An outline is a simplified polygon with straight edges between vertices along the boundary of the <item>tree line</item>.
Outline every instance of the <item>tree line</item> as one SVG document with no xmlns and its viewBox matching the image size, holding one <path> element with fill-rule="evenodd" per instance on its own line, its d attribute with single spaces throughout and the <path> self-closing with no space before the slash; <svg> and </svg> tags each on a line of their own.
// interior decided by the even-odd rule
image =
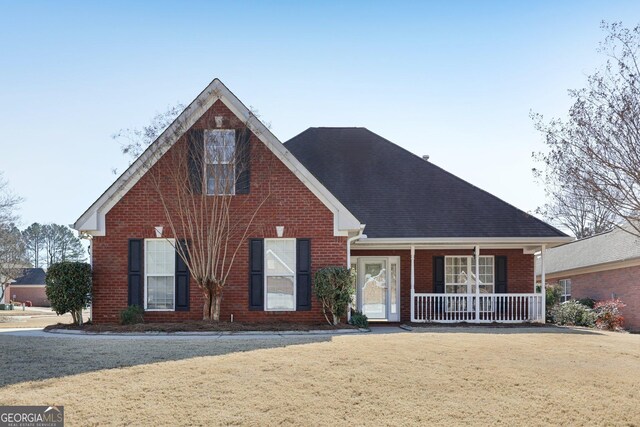
<svg viewBox="0 0 640 427">
<path fill-rule="evenodd" d="M 23 230 L 19 229 L 17 225 L 19 221 L 18 208 L 23 199 L 12 191 L 7 180 L 0 171 L 0 301 L 4 296 L 5 289 L 13 280 L 22 275 L 23 269 L 28 267 L 45 268 L 55 263 L 65 261 L 86 261 L 87 253 L 80 240 L 68 226 L 56 224 L 44 224 L 34 223 Z"/>
</svg>

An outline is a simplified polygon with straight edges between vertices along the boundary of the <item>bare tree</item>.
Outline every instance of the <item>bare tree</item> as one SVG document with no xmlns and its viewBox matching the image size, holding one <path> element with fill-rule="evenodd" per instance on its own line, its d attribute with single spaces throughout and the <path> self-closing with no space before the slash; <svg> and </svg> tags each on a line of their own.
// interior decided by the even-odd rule
<svg viewBox="0 0 640 427">
<path fill-rule="evenodd" d="M 18 205 L 23 201 L 22 198 L 14 194 L 9 187 L 8 182 L 4 179 L 2 171 L 0 172 L 0 224 L 7 224 L 15 222 L 18 217 L 16 211 Z"/>
<path fill-rule="evenodd" d="M 131 128 L 121 129 L 111 137 L 120 143 L 121 147 L 122 153 L 130 157 L 131 161 L 137 159 L 144 150 L 160 136 L 185 108 L 184 104 L 178 103 L 176 105 L 168 107 L 164 112 L 158 113 L 151 119 L 149 124 L 141 128 Z"/>
<path fill-rule="evenodd" d="M 596 200 L 583 193 L 579 190 L 559 185 L 551 188 L 547 187 L 546 192 L 548 202 L 542 207 L 536 208 L 536 213 L 543 216 L 546 220 L 560 228 L 567 230 L 579 239 L 607 231 L 612 228 L 613 220 L 613 216 L 609 210 L 604 207 Z"/>
<path fill-rule="evenodd" d="M 12 224 L 0 224 L 0 301 L 3 298 L 7 287 L 10 283 L 22 274 L 22 270 L 26 267 L 25 252 L 24 246 L 20 231 Z"/>
<path fill-rule="evenodd" d="M 17 208 L 22 199 L 11 191 L 7 182 L 0 171 L 0 300 L 3 298 L 7 285 L 20 275 L 25 262 L 24 255 L 24 247 L 19 230 L 15 227 L 14 222 L 18 219 Z"/>
<path fill-rule="evenodd" d="M 234 117 L 214 116 L 209 110 L 192 129 L 187 129 L 177 122 L 171 129 L 171 137 L 178 140 L 168 151 L 149 149 L 143 156 L 151 189 L 157 196 L 162 207 L 170 237 L 176 237 L 175 251 L 184 260 L 192 280 L 202 292 L 204 297 L 203 320 L 219 321 L 223 292 L 238 255 L 255 224 L 256 217 L 271 195 L 271 176 L 273 156 L 261 156 L 266 148 L 261 144 L 256 145 L 257 149 L 252 149 L 251 140 L 255 138 L 250 125 L 255 116 L 250 116 L 246 122 Z"/>
<path fill-rule="evenodd" d="M 574 101 L 567 120 L 555 119 L 545 122 L 540 114 L 533 116 L 537 129 L 543 133 L 548 151 L 537 155 L 545 166 L 544 177 L 548 187 L 552 189 L 558 185 L 569 188 L 585 200 L 587 209 L 594 206 L 606 211 L 606 215 L 618 226 L 629 225 L 624 228 L 640 236 L 640 68 L 638 64 L 638 50 L 640 46 L 640 26 L 630 29 L 623 27 L 621 23 L 608 24 L 603 22 L 601 27 L 608 33 L 598 50 L 608 57 L 605 66 L 588 77 L 588 84 L 586 88 L 568 91 Z"/>
</svg>

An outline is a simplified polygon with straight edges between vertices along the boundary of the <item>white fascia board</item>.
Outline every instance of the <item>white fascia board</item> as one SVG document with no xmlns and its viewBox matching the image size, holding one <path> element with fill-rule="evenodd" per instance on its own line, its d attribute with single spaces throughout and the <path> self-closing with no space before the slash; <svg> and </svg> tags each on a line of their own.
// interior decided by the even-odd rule
<svg viewBox="0 0 640 427">
<path fill-rule="evenodd" d="M 246 123 L 249 128 L 303 183 L 334 215 L 334 236 L 346 236 L 351 231 L 360 230 L 360 223 L 352 213 L 297 160 L 258 118 L 218 79 L 214 79 L 178 117 L 109 188 L 98 199 L 74 224 L 73 229 L 96 236 L 104 236 L 106 232 L 105 215 L 155 163 L 217 100 L 221 100 L 236 116 Z"/>
<path fill-rule="evenodd" d="M 574 240 L 572 237 L 506 237 L 496 238 L 480 237 L 476 238 L 470 237 L 445 237 L 443 238 L 367 238 L 361 239 L 353 244 L 360 249 L 372 248 L 375 247 L 380 248 L 394 246 L 404 246 L 409 247 L 412 245 L 418 247 L 422 246 L 432 248 L 472 247 L 476 245 L 483 246 L 490 246 L 493 248 L 526 248 L 527 252 L 531 250 L 531 246 L 538 246 L 544 244 L 547 248 L 561 245 Z"/>
</svg>

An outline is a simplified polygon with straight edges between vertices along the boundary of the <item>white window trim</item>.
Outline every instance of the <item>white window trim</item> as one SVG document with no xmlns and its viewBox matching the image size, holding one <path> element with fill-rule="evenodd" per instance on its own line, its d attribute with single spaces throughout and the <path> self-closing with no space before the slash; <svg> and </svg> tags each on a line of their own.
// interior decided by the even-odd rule
<svg viewBox="0 0 640 427">
<path fill-rule="evenodd" d="M 235 161 L 237 152 L 236 129 L 205 129 L 203 133 L 204 155 L 203 181 L 205 194 L 208 196 L 220 196 L 235 195 L 235 184 L 236 168 Z M 209 163 L 207 160 L 207 139 L 205 133 L 210 132 L 217 133 L 228 132 L 233 131 L 234 141 L 234 153 L 231 161 L 224 162 L 218 161 L 214 163 Z M 231 187 L 231 193 L 217 194 L 208 192 L 208 188 L 207 165 L 227 165 L 232 163 L 233 167 L 233 184 Z"/>
<path fill-rule="evenodd" d="M 571 300 L 571 292 L 567 294 L 566 292 L 567 290 L 567 285 L 568 283 L 571 287 L 571 280 L 572 279 L 568 278 L 566 279 L 562 279 L 558 280 L 558 284 L 560 285 L 561 289 L 561 299 L 562 303 L 566 302 L 570 300 Z"/>
<path fill-rule="evenodd" d="M 148 243 L 146 242 L 160 240 L 170 242 L 175 251 L 175 239 L 161 238 L 148 238 L 144 240 L 144 255 L 143 253 L 144 261 L 144 310 L 150 312 L 171 312 L 175 311 L 175 307 L 176 303 L 175 298 L 176 298 L 175 285 L 175 258 L 174 261 L 174 274 L 170 277 L 173 277 L 174 288 L 173 297 L 173 308 L 169 309 L 151 309 L 147 308 L 147 300 L 148 278 L 149 276 L 156 277 L 169 277 L 166 275 L 154 275 L 156 274 L 149 275 L 147 265 L 147 249 Z"/>
<path fill-rule="evenodd" d="M 475 275 L 475 262 L 473 262 L 474 255 L 452 255 L 448 256 L 445 256 L 444 273 L 445 277 L 444 290 L 444 295 L 456 296 L 457 295 L 470 295 L 464 303 L 466 310 L 461 309 L 457 309 L 460 301 L 454 299 L 454 305 L 453 309 L 448 308 L 448 303 L 446 308 L 448 312 L 471 312 L 475 311 L 475 293 L 470 289 L 475 285 L 475 281 L 472 279 L 472 275 Z M 449 293 L 447 291 L 447 286 L 458 285 L 464 285 L 460 283 L 447 283 L 446 276 L 448 261 L 453 258 L 467 258 L 467 268 L 469 272 L 466 285 L 468 290 L 465 294 Z M 483 286 L 488 285 L 492 285 L 492 291 L 489 295 L 495 294 L 495 278 L 496 274 L 495 267 L 495 255 L 480 255 L 479 258 L 490 258 L 493 266 L 492 283 L 482 283 Z M 493 297 L 490 306 L 483 309 L 481 307 L 480 312 L 493 312 Z"/>
<path fill-rule="evenodd" d="M 296 238 L 264 238 L 264 245 L 265 248 L 263 261 L 264 269 L 264 275 L 263 279 L 264 285 L 264 302 L 263 300 L 264 311 L 275 312 L 286 312 L 297 311 L 297 260 L 296 258 L 293 273 L 293 309 L 269 309 L 267 304 L 268 290 L 267 277 L 272 276 L 283 276 L 282 274 L 272 275 L 268 275 L 267 262 L 267 242 L 274 241 L 294 241 L 294 253 L 297 259 L 297 254 L 295 254 L 296 248 Z"/>
</svg>

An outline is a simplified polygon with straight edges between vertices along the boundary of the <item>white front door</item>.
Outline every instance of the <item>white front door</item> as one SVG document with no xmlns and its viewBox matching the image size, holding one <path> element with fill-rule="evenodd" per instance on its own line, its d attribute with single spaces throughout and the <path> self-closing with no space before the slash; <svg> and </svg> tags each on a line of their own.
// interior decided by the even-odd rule
<svg viewBox="0 0 640 427">
<path fill-rule="evenodd" d="M 359 310 L 371 320 L 376 320 L 399 321 L 399 257 L 359 257 L 356 262 L 357 278 L 357 305 Z"/>
</svg>

